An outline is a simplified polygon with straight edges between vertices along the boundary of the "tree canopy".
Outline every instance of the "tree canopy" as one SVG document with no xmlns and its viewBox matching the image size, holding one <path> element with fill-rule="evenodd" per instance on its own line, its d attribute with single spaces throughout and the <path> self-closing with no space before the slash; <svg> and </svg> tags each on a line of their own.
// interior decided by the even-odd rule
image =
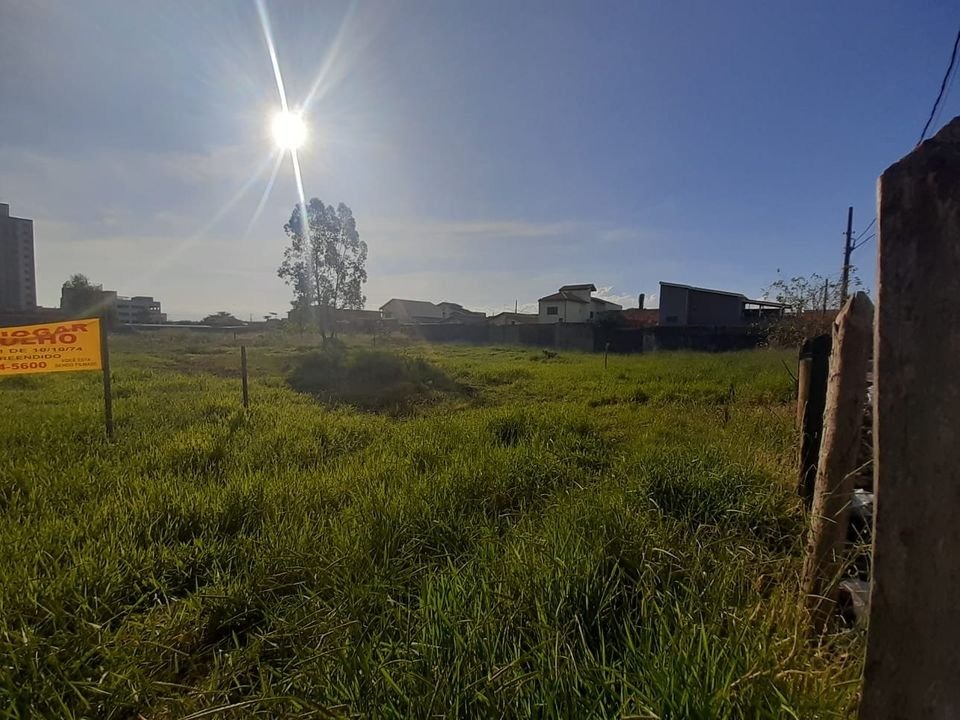
<svg viewBox="0 0 960 720">
<path fill-rule="evenodd" d="M 841 304 L 841 288 L 839 280 L 831 280 L 816 273 L 807 276 L 796 276 L 788 279 L 779 278 L 764 290 L 764 297 L 773 299 L 777 302 L 788 305 L 792 312 L 799 314 L 809 311 L 824 309 L 824 292 L 826 288 L 826 309 L 838 309 Z M 849 283 L 848 295 L 863 287 L 860 279 L 852 274 Z"/>
<path fill-rule="evenodd" d="M 304 225 L 304 214 L 299 203 L 294 209 L 283 229 L 291 242 L 284 252 L 283 261 L 278 269 L 278 275 L 292 287 L 294 296 L 292 305 L 309 313 L 316 307 L 320 310 L 317 319 L 322 333 L 335 332 L 331 311 L 346 309 L 363 309 L 366 299 L 361 289 L 367 278 L 365 264 L 367 256 L 367 244 L 360 239 L 356 221 L 350 208 L 341 202 L 336 208 L 313 197 L 306 205 L 306 229 Z"/>
<path fill-rule="evenodd" d="M 95 285 L 83 274 L 77 273 L 70 276 L 68 280 L 64 282 L 62 287 L 72 289 L 87 289 L 100 291 L 102 289 L 102 285 Z"/>
<path fill-rule="evenodd" d="M 208 325 L 230 326 L 239 325 L 243 325 L 242 321 L 226 311 L 221 311 L 203 318 L 202 323 Z"/>
</svg>

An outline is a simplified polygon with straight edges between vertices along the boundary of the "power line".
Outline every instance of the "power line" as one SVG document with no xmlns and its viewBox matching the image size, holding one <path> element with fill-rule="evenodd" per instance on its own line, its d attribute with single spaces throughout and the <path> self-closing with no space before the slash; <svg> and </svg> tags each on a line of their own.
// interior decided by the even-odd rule
<svg viewBox="0 0 960 720">
<path fill-rule="evenodd" d="M 871 240 L 875 238 L 876 233 L 871 233 L 868 237 L 858 242 L 853 246 L 853 251 L 859 248 Z"/>
<path fill-rule="evenodd" d="M 938 94 L 926 123 L 921 134 L 918 144 L 923 141 L 929 128 L 933 121 L 940 103 L 943 96 L 952 73 L 954 69 L 960 43 L 960 30 L 958 30 L 947 69 L 942 81 Z"/>
<path fill-rule="evenodd" d="M 876 215 L 873 220 L 858 234 L 855 240 L 859 240 L 867 232 L 871 229 L 876 222 Z"/>
</svg>

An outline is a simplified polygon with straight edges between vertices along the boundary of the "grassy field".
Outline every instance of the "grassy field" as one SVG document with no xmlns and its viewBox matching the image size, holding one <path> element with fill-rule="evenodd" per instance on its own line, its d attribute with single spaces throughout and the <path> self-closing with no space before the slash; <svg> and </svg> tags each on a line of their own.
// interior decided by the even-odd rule
<svg viewBox="0 0 960 720">
<path fill-rule="evenodd" d="M 803 519 L 792 489 L 792 384 L 781 363 L 791 355 L 767 351 L 720 355 L 672 354 L 620 357 L 562 353 L 555 357 L 529 349 L 397 344 L 319 352 L 302 338 L 263 337 L 250 341 L 251 409 L 240 408 L 239 353 L 232 337 L 121 337 L 113 341 L 116 441 L 104 440 L 97 373 L 0 378 L 0 709 L 4 717 L 436 717 L 832 718 L 848 716 L 858 691 L 863 639 L 855 632 L 816 646 L 804 641 L 796 605 Z"/>
</svg>

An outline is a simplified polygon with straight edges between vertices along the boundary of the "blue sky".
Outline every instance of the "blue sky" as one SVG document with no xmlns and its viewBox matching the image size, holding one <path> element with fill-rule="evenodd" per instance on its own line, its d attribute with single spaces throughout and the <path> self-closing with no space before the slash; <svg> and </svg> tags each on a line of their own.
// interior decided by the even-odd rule
<svg viewBox="0 0 960 720">
<path fill-rule="evenodd" d="M 504 1 L 308 2 L 266 1 L 290 104 L 301 103 L 315 83 L 318 90 L 306 112 L 312 137 L 301 158 L 307 195 L 352 206 L 369 251 L 368 308 L 395 297 L 454 301 L 491 312 L 532 302 L 567 282 L 592 282 L 630 306 L 641 291 L 655 296 L 660 279 L 757 294 L 780 274 L 838 274 L 847 205 L 855 206 L 855 228 L 865 227 L 874 216 L 876 176 L 915 144 L 939 86 L 960 17 L 955 1 L 895 2 L 530 2 Z M 275 275 L 285 243 L 282 227 L 298 198 L 288 161 L 258 216 L 254 217 L 272 167 L 268 120 L 279 102 L 254 0 L 192 2 L 0 0 L 0 201 L 35 221 L 40 302 L 55 306 L 63 279 L 77 271 L 125 294 L 154 294 L 173 317 L 197 317 L 223 308 L 243 316 L 287 311 L 290 291 Z M 872 285 L 874 243 L 855 256 L 866 285 Z M 960 89 L 952 88 L 937 126 L 960 112 Z"/>
</svg>

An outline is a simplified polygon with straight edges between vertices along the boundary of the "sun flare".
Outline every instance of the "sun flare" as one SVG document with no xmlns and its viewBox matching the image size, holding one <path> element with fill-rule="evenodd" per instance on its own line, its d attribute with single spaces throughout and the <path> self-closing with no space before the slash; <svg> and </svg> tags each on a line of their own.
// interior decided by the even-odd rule
<svg viewBox="0 0 960 720">
<path fill-rule="evenodd" d="M 295 150 L 301 147 L 307 139 L 307 127 L 302 117 L 299 113 L 283 110 L 274 115 L 271 126 L 272 135 L 278 147 L 284 150 Z"/>
</svg>

